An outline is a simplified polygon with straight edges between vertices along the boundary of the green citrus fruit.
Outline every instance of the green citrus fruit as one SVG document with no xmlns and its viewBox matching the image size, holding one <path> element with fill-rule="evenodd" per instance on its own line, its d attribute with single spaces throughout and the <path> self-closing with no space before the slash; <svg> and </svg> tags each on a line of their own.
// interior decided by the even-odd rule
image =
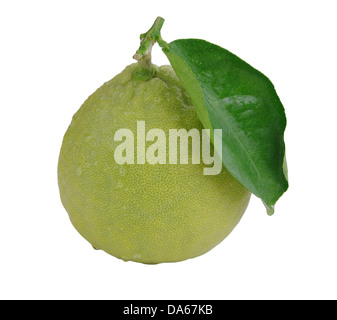
<svg viewBox="0 0 337 320">
<path fill-rule="evenodd" d="M 94 248 L 101 249 L 120 259 L 152 264 L 179 261 L 202 255 L 220 243 L 234 228 L 242 216 L 249 202 L 250 192 L 246 189 L 223 167 L 220 174 L 211 176 L 203 174 L 204 164 L 192 164 L 189 157 L 189 164 L 136 164 L 118 165 L 114 158 L 114 151 L 121 142 L 114 139 L 114 134 L 118 129 L 127 128 L 136 133 L 137 121 L 145 121 L 146 129 L 159 128 L 165 131 L 168 138 L 168 130 L 183 128 L 187 130 L 194 128 L 201 130 L 202 126 L 187 94 L 170 66 L 161 66 L 154 77 L 146 81 L 138 81 L 133 77 L 137 64 L 132 64 L 121 73 L 101 87 L 87 99 L 75 115 L 64 137 L 58 164 L 58 177 L 61 199 L 73 225 L 83 237 L 89 241 Z M 137 141 L 135 134 L 135 146 Z"/>
</svg>

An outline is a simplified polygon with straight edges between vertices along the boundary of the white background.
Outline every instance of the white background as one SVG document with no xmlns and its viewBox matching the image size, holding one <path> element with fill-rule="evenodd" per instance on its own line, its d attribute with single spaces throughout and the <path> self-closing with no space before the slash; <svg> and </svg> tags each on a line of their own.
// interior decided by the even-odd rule
<svg viewBox="0 0 337 320">
<path fill-rule="evenodd" d="M 0 299 L 337 299 L 337 278 L 336 139 L 337 135 L 336 62 L 336 21 L 334 1 L 133 1 L 2 1 L 0 7 L 0 132 L 1 136 L 0 179 Z M 195 259 L 173 264 L 147 265 L 121 261 L 101 251 L 95 251 L 73 228 L 59 198 L 57 182 L 57 162 L 62 139 L 72 116 L 91 92 L 135 61 L 131 58 L 139 45 L 139 34 L 147 31 L 158 15 L 166 19 L 161 35 L 168 42 L 181 38 L 200 38 L 217 44 L 231 51 L 268 76 L 272 81 L 285 107 L 288 121 L 285 137 L 289 170 L 290 187 L 277 204 L 273 217 L 267 215 L 260 200 L 253 197 L 244 217 L 229 237 L 209 253 Z M 159 65 L 169 63 L 157 45 L 153 51 L 153 62 Z"/>
</svg>

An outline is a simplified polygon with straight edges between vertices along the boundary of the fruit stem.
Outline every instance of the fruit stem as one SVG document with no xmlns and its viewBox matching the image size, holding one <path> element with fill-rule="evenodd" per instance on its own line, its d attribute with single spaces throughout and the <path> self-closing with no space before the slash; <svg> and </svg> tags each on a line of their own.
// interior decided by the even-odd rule
<svg viewBox="0 0 337 320">
<path fill-rule="evenodd" d="M 165 20 L 161 17 L 157 17 L 157 18 L 152 26 L 147 32 L 140 35 L 141 43 L 139 48 L 133 58 L 138 61 L 138 66 L 135 73 L 135 77 L 140 80 L 147 80 L 151 78 L 155 75 L 156 71 L 156 67 L 152 64 L 151 60 L 151 56 L 152 46 L 157 42 L 162 46 L 168 45 L 161 39 L 160 31 L 162 27 Z"/>
</svg>

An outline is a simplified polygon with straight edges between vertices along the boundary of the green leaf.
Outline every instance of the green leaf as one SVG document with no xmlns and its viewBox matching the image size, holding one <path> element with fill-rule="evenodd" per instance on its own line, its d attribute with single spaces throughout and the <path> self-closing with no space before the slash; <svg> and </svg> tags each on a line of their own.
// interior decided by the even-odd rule
<svg viewBox="0 0 337 320">
<path fill-rule="evenodd" d="M 227 50 L 203 40 L 193 39 L 184 39 L 171 42 L 163 48 L 174 70 L 189 94 L 204 127 L 211 130 L 222 129 L 222 160 L 229 172 L 249 190 L 263 201 L 267 208 L 268 213 L 272 214 L 275 203 L 288 188 L 285 154 L 284 133 L 286 122 L 285 112 L 281 102 L 270 80 L 260 72 Z"/>
</svg>

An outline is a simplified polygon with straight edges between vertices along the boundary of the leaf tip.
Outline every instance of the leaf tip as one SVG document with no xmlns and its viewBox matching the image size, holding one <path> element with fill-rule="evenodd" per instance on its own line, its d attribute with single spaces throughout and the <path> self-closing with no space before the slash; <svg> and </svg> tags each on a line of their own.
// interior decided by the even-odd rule
<svg viewBox="0 0 337 320">
<path fill-rule="evenodd" d="M 264 201 L 262 201 L 264 205 L 266 208 L 267 213 L 270 217 L 271 216 L 273 215 L 275 211 L 274 209 L 274 205 L 269 205 L 271 206 L 267 205 Z"/>
</svg>

